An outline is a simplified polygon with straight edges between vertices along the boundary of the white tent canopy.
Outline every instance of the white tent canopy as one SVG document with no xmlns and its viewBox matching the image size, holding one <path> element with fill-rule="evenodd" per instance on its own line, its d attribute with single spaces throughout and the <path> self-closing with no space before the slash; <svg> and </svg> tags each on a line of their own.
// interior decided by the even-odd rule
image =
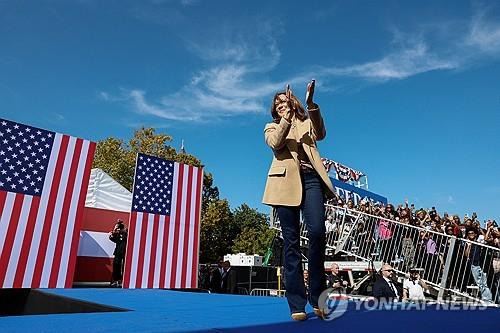
<svg viewBox="0 0 500 333">
<path fill-rule="evenodd" d="M 91 170 L 91 173 L 86 198 L 85 206 L 89 207 L 113 210 L 117 211 L 130 212 L 132 200 L 132 193 L 130 192 L 101 169 L 96 168 Z"/>
</svg>

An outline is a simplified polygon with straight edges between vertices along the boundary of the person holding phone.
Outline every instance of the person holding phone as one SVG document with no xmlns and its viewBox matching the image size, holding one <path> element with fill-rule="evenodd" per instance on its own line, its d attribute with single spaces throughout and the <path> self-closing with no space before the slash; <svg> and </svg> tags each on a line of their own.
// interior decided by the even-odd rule
<svg viewBox="0 0 500 333">
<path fill-rule="evenodd" d="M 128 232 L 123 221 L 121 219 L 117 219 L 116 223 L 113 229 L 109 234 L 109 238 L 112 242 L 116 244 L 114 252 L 112 277 L 111 286 L 114 287 L 121 287 L 123 275 L 124 263 L 126 250 L 127 236 Z"/>
<path fill-rule="evenodd" d="M 318 305 L 319 296 L 326 289 L 326 281 L 324 271 L 325 241 L 325 214 L 324 201 L 334 197 L 334 190 L 318 151 L 316 142 L 325 138 L 326 131 L 319 107 L 313 100 L 315 85 L 314 79 L 307 85 L 306 98 L 307 112 L 288 86 L 285 91 L 276 93 L 272 99 L 271 112 L 273 122 L 267 124 L 264 129 L 265 141 L 272 150 L 273 158 L 268 174 L 262 203 L 273 206 L 279 219 L 284 240 L 284 273 L 286 281 L 286 294 L 293 320 L 306 320 L 305 306 L 307 301 L 301 262 L 299 225 L 301 210 L 307 228 L 309 239 L 308 265 L 309 275 L 309 301 L 316 315 L 323 318 L 324 314 Z"/>
</svg>

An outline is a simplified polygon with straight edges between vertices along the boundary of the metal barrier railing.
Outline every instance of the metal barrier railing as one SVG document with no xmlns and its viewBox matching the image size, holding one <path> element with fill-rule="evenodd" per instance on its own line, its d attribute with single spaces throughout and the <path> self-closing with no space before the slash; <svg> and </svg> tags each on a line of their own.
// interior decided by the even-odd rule
<svg viewBox="0 0 500 333">
<path fill-rule="evenodd" d="M 251 290 L 250 295 L 253 296 L 266 296 L 281 297 L 285 296 L 286 291 L 285 290 L 271 289 L 267 289 L 255 288 Z"/>
<path fill-rule="evenodd" d="M 342 252 L 355 258 L 366 261 L 381 261 L 390 263 L 399 274 L 407 274 L 410 268 L 418 268 L 422 270 L 422 278 L 430 285 L 435 287 L 438 291 L 438 298 L 443 299 L 445 294 L 465 297 L 471 299 L 500 303 L 500 249 L 464 239 L 458 239 L 453 236 L 419 227 L 353 210 L 334 206 L 326 204 L 326 234 L 327 254 Z M 307 227 L 301 222 L 300 235 L 304 245 L 307 245 Z M 274 216 L 273 225 L 276 229 L 280 229 L 278 219 Z"/>
</svg>

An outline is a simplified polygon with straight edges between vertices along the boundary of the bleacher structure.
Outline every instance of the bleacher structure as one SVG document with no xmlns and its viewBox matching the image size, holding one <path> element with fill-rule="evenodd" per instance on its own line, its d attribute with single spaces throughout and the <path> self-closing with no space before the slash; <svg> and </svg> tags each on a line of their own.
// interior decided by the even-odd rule
<svg viewBox="0 0 500 333">
<path fill-rule="evenodd" d="M 326 257 L 342 257 L 355 262 L 364 262 L 372 267 L 374 262 L 391 264 L 401 281 L 409 272 L 410 268 L 421 270 L 423 279 L 430 288 L 429 292 L 440 301 L 446 300 L 477 301 L 500 304 L 500 249 L 465 239 L 461 239 L 427 229 L 341 207 L 326 204 L 325 224 L 326 232 Z M 307 249 L 308 243 L 307 228 L 301 221 L 301 246 Z M 281 228 L 276 214 L 271 214 L 271 227 L 277 230 L 280 236 Z"/>
</svg>

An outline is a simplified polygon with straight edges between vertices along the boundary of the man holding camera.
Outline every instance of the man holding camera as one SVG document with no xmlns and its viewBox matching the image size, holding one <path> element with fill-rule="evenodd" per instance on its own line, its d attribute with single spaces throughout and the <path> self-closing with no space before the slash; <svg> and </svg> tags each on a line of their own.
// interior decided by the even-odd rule
<svg viewBox="0 0 500 333">
<path fill-rule="evenodd" d="M 124 224 L 122 220 L 118 219 L 113 230 L 109 234 L 109 239 L 116 244 L 114 252 L 112 279 L 111 286 L 114 287 L 121 287 L 126 248 L 127 238 L 127 231 Z"/>
<path fill-rule="evenodd" d="M 424 281 L 420 277 L 419 270 L 412 268 L 410 271 L 409 278 L 404 280 L 403 285 L 403 301 L 425 301 L 424 290 L 428 290 L 428 288 Z"/>
</svg>

